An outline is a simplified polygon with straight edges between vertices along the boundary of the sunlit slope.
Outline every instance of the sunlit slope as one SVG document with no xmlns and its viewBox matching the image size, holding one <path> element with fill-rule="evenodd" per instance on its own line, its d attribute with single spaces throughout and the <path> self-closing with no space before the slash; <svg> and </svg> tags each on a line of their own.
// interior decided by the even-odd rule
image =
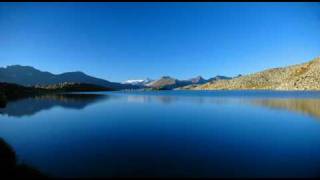
<svg viewBox="0 0 320 180">
<path fill-rule="evenodd" d="M 306 63 L 280 68 L 275 68 L 266 70 L 256 73 L 236 78 L 229 80 L 219 80 L 214 82 L 210 82 L 196 87 L 194 89 L 202 90 L 219 89 L 254 89 L 287 90 L 320 90 L 320 58 L 318 57 Z"/>
</svg>

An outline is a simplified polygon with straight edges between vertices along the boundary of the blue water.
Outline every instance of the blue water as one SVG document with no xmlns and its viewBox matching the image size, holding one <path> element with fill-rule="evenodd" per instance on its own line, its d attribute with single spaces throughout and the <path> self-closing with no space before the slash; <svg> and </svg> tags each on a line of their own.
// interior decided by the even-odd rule
<svg viewBox="0 0 320 180">
<path fill-rule="evenodd" d="M 15 150 L 20 161 L 32 166 L 49 175 L 59 177 L 240 177 L 320 177 L 320 92 L 227 91 L 153 91 L 151 92 L 113 92 L 48 96 L 23 99 L 9 103 L 5 109 L 0 109 L 0 136 L 8 142 Z"/>
</svg>

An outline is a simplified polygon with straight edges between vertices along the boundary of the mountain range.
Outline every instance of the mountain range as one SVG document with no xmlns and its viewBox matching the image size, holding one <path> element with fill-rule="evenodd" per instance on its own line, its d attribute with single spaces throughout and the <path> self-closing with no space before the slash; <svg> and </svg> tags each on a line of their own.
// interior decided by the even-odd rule
<svg viewBox="0 0 320 180">
<path fill-rule="evenodd" d="M 128 80 L 122 83 L 125 84 L 129 84 L 141 87 L 145 87 L 147 84 L 152 82 L 154 80 L 152 80 L 148 78 L 146 79 L 138 80 L 134 79 L 136 80 Z"/>
<path fill-rule="evenodd" d="M 0 69 L 0 82 L 11 83 L 27 86 L 41 87 L 41 88 L 52 85 L 56 86 L 63 83 L 82 83 L 96 85 L 108 88 L 117 90 L 126 89 L 149 88 L 161 90 L 169 90 L 186 86 L 191 85 L 199 85 L 204 84 L 208 82 L 213 81 L 220 79 L 230 79 L 229 77 L 221 76 L 217 76 L 208 80 L 205 79 L 200 76 L 195 77 L 187 80 L 179 80 L 175 78 L 168 76 L 164 76 L 157 80 L 146 79 L 142 80 L 128 80 L 122 83 L 112 82 L 102 79 L 90 76 L 80 71 L 61 73 L 63 74 L 55 74 L 48 72 L 42 71 L 30 66 L 12 65 Z"/>
<path fill-rule="evenodd" d="M 182 89 L 188 89 L 187 87 L 191 86 L 195 86 L 204 84 L 208 82 L 217 80 L 218 79 L 231 79 L 231 77 L 221 76 L 216 76 L 207 80 L 200 76 L 199 76 L 185 80 L 181 80 L 168 76 L 164 76 L 157 80 L 153 81 L 150 83 L 146 84 L 147 87 L 154 89 L 163 90 Z"/>
<path fill-rule="evenodd" d="M 157 90 L 189 89 L 192 90 L 214 90 L 227 89 L 231 90 L 236 89 L 252 89 L 275 90 L 320 90 L 320 56 L 308 62 L 300 64 L 269 69 L 259 72 L 247 75 L 239 75 L 235 77 L 216 76 L 207 80 L 199 76 L 185 80 L 181 80 L 168 76 L 164 76 L 157 80 L 152 80 L 148 79 L 144 80 L 129 80 L 122 83 L 112 82 L 102 79 L 93 77 L 79 71 L 59 74 L 53 74 L 49 72 L 44 72 L 29 66 L 12 65 L 5 68 L 0 68 L 0 82 L 13 83 L 25 86 L 45 86 L 64 83 L 82 83 L 96 85 L 116 90 L 145 88 Z"/>
<path fill-rule="evenodd" d="M 148 87 L 153 88 L 151 89 L 166 90 L 170 90 L 175 88 L 178 87 L 189 85 L 191 82 L 192 81 L 188 81 L 180 80 L 176 79 L 169 76 L 164 76 L 157 80 L 152 82 L 146 85 Z"/>
<path fill-rule="evenodd" d="M 30 66 L 12 65 L 5 68 L 0 68 L 0 82 L 14 83 L 25 86 L 47 85 L 63 83 L 67 82 L 68 83 L 84 83 L 96 85 L 114 89 L 135 89 L 139 87 L 129 84 L 124 84 L 113 82 L 108 81 L 103 79 L 93 77 L 85 74 L 85 73 L 78 71 L 74 72 L 70 72 L 59 74 L 54 74 L 47 72 L 41 71 Z"/>
</svg>

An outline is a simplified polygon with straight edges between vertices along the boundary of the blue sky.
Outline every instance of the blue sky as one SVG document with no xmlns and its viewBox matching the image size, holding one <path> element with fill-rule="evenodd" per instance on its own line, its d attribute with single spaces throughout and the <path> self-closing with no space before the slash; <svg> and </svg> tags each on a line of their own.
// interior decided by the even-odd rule
<svg viewBox="0 0 320 180">
<path fill-rule="evenodd" d="M 186 79 L 199 75 L 208 78 L 218 75 L 234 76 L 238 74 L 247 74 L 270 68 L 305 62 L 320 55 L 320 3 L 315 3 L 0 3 L 0 67 L 14 64 L 29 65 L 45 71 L 56 73 L 79 70 L 91 75 L 113 81 L 123 81 L 127 79 L 156 78 L 167 75 L 182 79 Z"/>
</svg>

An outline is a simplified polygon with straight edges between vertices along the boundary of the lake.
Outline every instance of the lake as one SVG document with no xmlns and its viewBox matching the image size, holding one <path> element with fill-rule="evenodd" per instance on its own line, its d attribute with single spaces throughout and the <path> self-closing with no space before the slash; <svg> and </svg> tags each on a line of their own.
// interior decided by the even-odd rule
<svg viewBox="0 0 320 180">
<path fill-rule="evenodd" d="M 320 176 L 320 92 L 245 91 L 154 91 L 140 92 L 105 92 L 41 96 L 9 102 L 6 108 L 0 110 L 0 136 L 8 142 L 15 150 L 20 161 L 32 166 L 49 175 L 57 177 L 316 177 Z"/>
</svg>

